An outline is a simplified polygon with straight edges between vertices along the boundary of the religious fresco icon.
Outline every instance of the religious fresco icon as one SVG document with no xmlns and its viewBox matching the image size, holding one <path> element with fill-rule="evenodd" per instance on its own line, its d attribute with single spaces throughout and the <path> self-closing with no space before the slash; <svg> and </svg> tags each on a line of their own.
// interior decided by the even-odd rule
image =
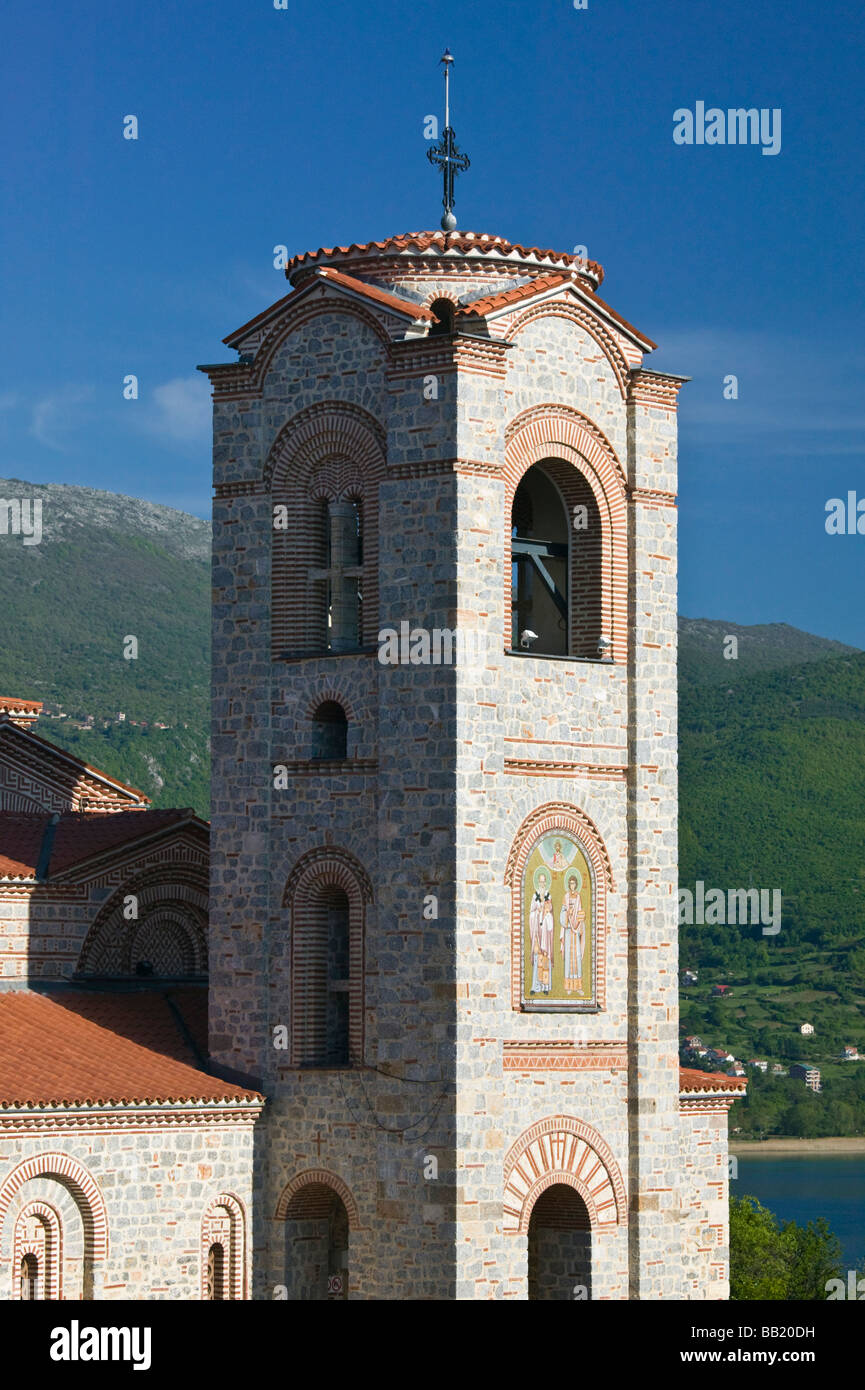
<svg viewBox="0 0 865 1390">
<path fill-rule="evenodd" d="M 533 848 L 524 870 L 522 892 L 522 1003 L 524 1009 L 581 1011 L 596 1008 L 595 986 L 594 891 L 592 872 L 583 850 L 566 832 L 554 832 L 541 838 Z"/>
</svg>

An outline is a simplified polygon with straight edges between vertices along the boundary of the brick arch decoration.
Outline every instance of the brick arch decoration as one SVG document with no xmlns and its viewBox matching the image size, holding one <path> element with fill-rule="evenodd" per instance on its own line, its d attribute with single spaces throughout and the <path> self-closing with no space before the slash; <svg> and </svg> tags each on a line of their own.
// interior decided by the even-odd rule
<svg viewBox="0 0 865 1390">
<path fill-rule="evenodd" d="M 628 633 L 627 592 L 627 500 L 626 474 L 616 453 L 602 432 L 581 412 L 561 404 L 544 404 L 525 410 L 506 428 L 504 481 L 505 591 L 505 632 L 509 633 L 511 602 L 511 563 L 510 538 L 513 498 L 522 476 L 535 464 L 542 464 L 561 492 L 567 513 L 572 546 L 578 535 L 582 562 L 570 565 L 571 647 L 573 654 L 598 660 L 597 637 L 603 634 L 613 642 L 608 654 L 617 664 L 626 661 Z M 586 505 L 590 521 L 587 532 L 571 531 L 574 506 Z"/>
<path fill-rule="evenodd" d="M 323 608 L 309 579 L 309 571 L 323 564 L 325 505 L 328 501 L 354 501 L 360 505 L 363 549 L 363 645 L 375 644 L 378 630 L 378 488 L 386 473 L 385 433 L 378 421 L 364 409 L 344 401 L 329 401 L 316 404 L 294 415 L 282 428 L 269 453 L 264 472 L 265 489 L 270 493 L 272 507 L 285 506 L 290 526 L 272 529 L 272 645 L 275 658 L 286 651 L 314 651 L 322 649 Z"/>
<path fill-rule="evenodd" d="M 423 308 L 429 309 L 434 302 L 441 300 L 445 300 L 451 303 L 455 310 L 467 307 L 462 305 L 457 292 L 440 287 L 435 286 L 427 290 L 419 302 Z"/>
<path fill-rule="evenodd" d="M 246 1219 L 243 1204 L 233 1193 L 225 1192 L 213 1198 L 206 1209 L 201 1221 L 200 1262 L 201 1296 L 203 1301 L 207 1301 L 207 1264 L 210 1247 L 215 1243 L 221 1244 L 225 1250 L 228 1268 L 227 1280 L 229 1298 L 233 1301 L 244 1301 L 247 1295 L 246 1257 Z"/>
<path fill-rule="evenodd" d="M 59 1301 L 62 1296 L 62 1224 L 60 1215 L 53 1205 L 41 1200 L 30 1203 L 21 1210 L 16 1221 L 13 1242 L 12 1273 L 12 1300 L 20 1300 L 20 1266 L 25 1254 L 34 1254 L 40 1262 L 45 1301 Z M 44 1231 L 44 1239 L 39 1245 L 27 1240 L 23 1226 L 29 1218 L 39 1219 Z"/>
<path fill-rule="evenodd" d="M 80 1212 L 84 1231 L 85 1270 L 92 1274 L 97 1263 L 106 1261 L 108 1251 L 108 1231 L 107 1212 L 103 1196 L 95 1180 L 83 1165 L 66 1154 L 53 1152 L 38 1155 L 23 1161 L 8 1175 L 0 1187 L 0 1240 L 5 1238 L 6 1219 L 12 1202 L 22 1187 L 33 1179 L 47 1177 L 56 1180 L 69 1191 Z M 88 1276 L 85 1272 L 85 1289 Z"/>
<path fill-rule="evenodd" d="M 82 946 L 75 972 L 76 976 L 130 973 L 129 953 L 135 937 L 140 935 L 148 920 L 166 914 L 166 926 L 174 928 L 182 919 L 188 938 L 186 945 L 192 956 L 192 974 L 199 975 L 207 972 L 208 889 L 206 877 L 190 866 L 170 870 L 170 877 L 156 879 L 157 868 L 144 870 L 117 889 L 99 911 Z M 139 918 L 128 921 L 123 915 L 124 900 L 130 894 L 139 898 Z"/>
<path fill-rule="evenodd" d="M 309 323 L 324 315 L 336 315 L 353 318 L 371 330 L 379 340 L 388 356 L 391 348 L 391 339 L 382 321 L 366 308 L 343 297 L 337 298 L 325 293 L 318 298 L 313 298 L 282 317 L 263 338 L 256 351 L 253 367 L 255 390 L 261 390 L 274 358 L 290 337 Z"/>
<path fill-rule="evenodd" d="M 366 914 L 373 897 L 371 880 L 360 862 L 346 850 L 331 845 L 311 850 L 299 859 L 287 879 L 282 905 L 290 911 L 290 950 L 289 961 L 291 1012 L 291 1056 L 293 1065 L 299 1066 L 308 1044 L 305 1003 L 323 988 L 325 982 L 321 977 L 321 940 L 326 938 L 327 923 L 322 898 L 327 889 L 340 889 L 345 892 L 349 906 L 349 1042 L 351 1055 L 361 1062 L 364 1056 L 365 948 Z"/>
<path fill-rule="evenodd" d="M 275 1220 L 284 1221 L 292 1218 L 302 1219 L 322 1214 L 317 1208 L 317 1198 L 311 1190 L 306 1195 L 312 1200 L 304 1202 L 305 1189 L 327 1187 L 341 1199 L 346 1210 L 350 1232 L 361 1228 L 357 1204 L 349 1187 L 341 1178 L 325 1169 L 309 1169 L 301 1172 L 287 1183 L 278 1201 L 275 1213 Z M 295 1212 L 291 1210 L 294 1204 Z"/>
<path fill-rule="evenodd" d="M 592 870 L 594 907 L 594 938 L 597 1006 L 600 1010 L 606 1007 L 607 893 L 615 891 L 611 860 L 605 844 L 595 824 L 586 812 L 567 803 L 553 802 L 538 807 L 525 818 L 514 837 L 506 864 L 504 882 L 511 891 L 511 1000 L 513 1010 L 522 1011 L 521 969 L 523 946 L 522 888 L 524 869 L 539 838 L 558 831 L 566 834 L 580 845 Z"/>
<path fill-rule="evenodd" d="M 519 333 L 538 318 L 557 317 L 569 320 L 590 335 L 606 357 L 613 372 L 623 400 L 627 398 L 630 366 L 639 364 L 643 354 L 634 355 L 633 363 L 629 361 L 621 346 L 602 322 L 577 304 L 554 300 L 528 307 L 515 317 L 505 336 L 505 341 L 514 342 Z"/>
<path fill-rule="evenodd" d="M 340 705 L 344 711 L 349 722 L 356 722 L 357 717 L 351 698 L 343 682 L 332 682 L 321 686 L 306 704 L 303 714 L 304 719 L 311 721 L 319 707 L 326 702 L 334 702 Z"/>
<path fill-rule="evenodd" d="M 504 1162 L 503 1230 L 505 1234 L 527 1234 L 532 1210 L 539 1196 L 550 1187 L 560 1183 L 574 1188 L 585 1202 L 593 1234 L 627 1225 L 627 1208 L 625 1188 L 619 1167 L 608 1144 L 594 1128 L 574 1117 L 557 1115 L 539 1121 L 524 1132 L 511 1148 Z"/>
</svg>

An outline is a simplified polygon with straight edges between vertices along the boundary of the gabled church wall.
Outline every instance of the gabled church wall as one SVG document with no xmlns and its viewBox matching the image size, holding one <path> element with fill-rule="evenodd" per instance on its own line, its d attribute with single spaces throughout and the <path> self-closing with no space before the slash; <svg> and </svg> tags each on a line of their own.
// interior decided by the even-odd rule
<svg viewBox="0 0 865 1390">
<path fill-rule="evenodd" d="M 589 418 L 604 434 L 622 461 L 627 459 L 626 408 L 620 383 L 607 356 L 595 338 L 584 328 L 555 312 L 556 305 L 548 316 L 538 316 L 517 329 L 507 358 L 508 368 L 506 403 L 508 418 L 513 419 L 531 407 L 556 403 L 578 410 Z M 622 361 L 620 374 L 626 369 Z"/>
<path fill-rule="evenodd" d="M 156 1107 L 142 1115 L 118 1107 L 80 1117 L 62 1109 L 0 1118 L 0 1301 L 14 1297 L 13 1238 L 18 1212 L 37 1199 L 53 1201 L 52 1189 L 70 1190 L 70 1175 L 85 1194 L 75 1200 L 69 1195 L 59 1215 L 66 1216 L 71 1255 L 76 1256 L 75 1233 L 83 1212 L 89 1212 L 92 1230 L 92 1298 L 99 1300 L 178 1299 L 199 1301 L 202 1297 L 202 1223 L 211 1200 L 223 1193 L 233 1194 L 244 1211 L 246 1230 L 243 1288 L 248 1291 L 250 1278 L 253 1153 L 253 1118 L 227 1113 L 221 1117 L 193 1109 L 187 1116 Z M 80 1298 L 81 1250 L 61 1292 L 63 1298 Z M 36 1175 L 19 1184 L 20 1165 L 33 1159 Z"/>
</svg>

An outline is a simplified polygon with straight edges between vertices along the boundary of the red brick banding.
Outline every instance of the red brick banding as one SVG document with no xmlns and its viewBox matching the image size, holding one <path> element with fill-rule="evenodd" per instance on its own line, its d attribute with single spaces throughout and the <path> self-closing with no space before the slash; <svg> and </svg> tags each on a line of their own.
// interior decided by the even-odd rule
<svg viewBox="0 0 865 1390">
<path fill-rule="evenodd" d="M 230 1193 L 222 1193 L 211 1201 L 202 1219 L 200 1250 L 201 1272 L 201 1300 L 207 1300 L 207 1264 L 211 1244 L 217 1243 L 222 1244 L 227 1264 L 226 1278 L 229 1300 L 242 1301 L 247 1297 L 246 1276 L 246 1221 L 243 1205 L 237 1197 Z M 224 1249 L 227 1235 L 228 1248 Z M 228 1231 L 224 1229 L 227 1223 Z"/>
<path fill-rule="evenodd" d="M 386 473 L 385 436 L 380 424 L 362 408 L 336 401 L 314 405 L 292 417 L 281 430 L 269 452 L 263 478 L 271 496 L 272 574 L 272 651 L 275 658 L 285 651 L 316 651 L 324 648 L 323 618 L 309 578 L 310 570 L 321 566 L 324 543 L 324 517 L 327 501 L 352 501 L 360 504 L 363 557 L 363 644 L 375 645 L 378 629 L 378 488 Z M 287 529 L 272 528 L 273 507 L 284 505 L 293 524 Z"/>
<path fill-rule="evenodd" d="M 76 1160 L 63 1153 L 45 1153 L 30 1158 L 20 1163 L 7 1177 L 0 1188 L 0 1229 L 1 1233 L 12 1201 L 25 1183 L 40 1177 L 53 1178 L 67 1188 L 76 1203 L 82 1218 L 85 1243 L 85 1279 L 89 1268 L 91 1273 L 95 1262 L 105 1260 L 108 1253 L 108 1228 L 106 1206 L 100 1190 L 91 1174 Z"/>
</svg>

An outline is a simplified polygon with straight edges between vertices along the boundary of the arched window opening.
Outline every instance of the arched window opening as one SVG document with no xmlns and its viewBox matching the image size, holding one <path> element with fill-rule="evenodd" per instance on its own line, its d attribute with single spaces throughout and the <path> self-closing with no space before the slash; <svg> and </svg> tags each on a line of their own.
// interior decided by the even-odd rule
<svg viewBox="0 0 865 1390">
<path fill-rule="evenodd" d="M 337 701 L 328 700 L 319 705 L 313 716 L 312 758 L 324 760 L 344 760 L 347 756 L 348 721 L 345 711 Z"/>
<path fill-rule="evenodd" d="M 528 1235 L 528 1299 L 535 1301 L 570 1301 L 591 1299 L 591 1224 L 585 1201 L 570 1184 L 554 1183 L 539 1196 L 531 1213 Z"/>
<path fill-rule="evenodd" d="M 243 1211 L 237 1199 L 230 1194 L 222 1194 L 211 1202 L 203 1217 L 201 1231 L 201 1298 L 207 1301 L 229 1301 L 242 1300 L 245 1296 L 246 1275 L 245 1270 L 245 1220 Z"/>
<path fill-rule="evenodd" d="M 224 1246 L 220 1243 L 214 1243 L 209 1248 L 207 1260 L 207 1300 L 212 1301 L 227 1301 L 226 1282 L 226 1266 Z"/>
<path fill-rule="evenodd" d="M 367 906 L 373 902 L 371 883 L 362 866 L 348 852 L 336 847 L 322 846 L 302 856 L 289 876 L 282 902 L 290 911 L 290 926 L 284 938 L 284 965 L 274 956 L 274 967 L 290 973 L 292 1006 L 291 1041 L 291 1066 L 296 1067 L 346 1067 L 359 1065 L 364 1059 L 364 1029 L 365 925 Z"/>
<path fill-rule="evenodd" d="M 304 1017 L 300 1059 L 300 1066 L 342 1068 L 350 1066 L 350 909 L 348 897 L 342 889 L 328 886 L 318 892 L 307 905 L 297 905 L 306 918 L 300 965 L 303 972 L 303 987 L 301 1001 Z"/>
<path fill-rule="evenodd" d="M 20 1267 L 20 1296 L 22 1300 L 32 1301 L 41 1299 L 38 1259 L 35 1254 L 27 1253 L 22 1257 Z"/>
<path fill-rule="evenodd" d="M 313 611 L 320 626 L 320 640 L 327 650 L 337 652 L 357 650 L 362 644 L 363 620 L 362 576 L 363 564 L 362 512 L 359 501 L 330 501 L 324 504 L 319 516 L 319 529 L 317 539 L 318 562 L 310 571 Z"/>
<path fill-rule="evenodd" d="M 430 327 L 428 336 L 449 336 L 454 333 L 455 323 L 455 307 L 451 300 L 440 298 L 431 303 L 430 312 L 435 316 L 436 322 Z"/>
<path fill-rule="evenodd" d="M 528 651 L 541 655 L 567 655 L 569 650 L 569 534 L 567 513 L 555 484 L 537 464 L 523 475 L 514 495 L 511 522 L 511 559 L 512 649 Z"/>
</svg>

